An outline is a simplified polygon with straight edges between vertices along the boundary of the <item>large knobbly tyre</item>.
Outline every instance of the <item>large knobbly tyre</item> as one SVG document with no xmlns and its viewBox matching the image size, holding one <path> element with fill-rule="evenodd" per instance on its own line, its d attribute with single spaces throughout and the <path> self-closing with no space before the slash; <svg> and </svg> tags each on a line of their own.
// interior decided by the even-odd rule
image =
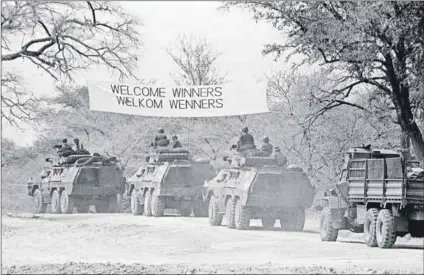
<svg viewBox="0 0 424 275">
<path fill-rule="evenodd" d="M 131 213 L 134 215 L 139 215 L 143 214 L 143 209 L 139 199 L 137 195 L 136 189 L 133 189 L 131 193 Z"/>
<path fill-rule="evenodd" d="M 285 213 L 280 219 L 280 223 L 281 229 L 289 231 L 298 231 L 298 232 L 303 230 L 305 223 L 305 212 L 304 208 L 295 208 Z"/>
<path fill-rule="evenodd" d="M 155 217 L 159 217 L 164 215 L 165 209 L 165 197 L 154 195 L 152 198 L 152 215 Z"/>
<path fill-rule="evenodd" d="M 235 210 L 235 224 L 237 229 L 240 230 L 248 230 L 250 226 L 251 214 L 250 210 L 247 207 L 243 206 L 241 200 L 237 199 L 236 201 Z"/>
<path fill-rule="evenodd" d="M 151 216 L 152 214 L 152 203 L 151 205 L 152 199 L 152 195 L 149 190 L 145 195 L 144 206 L 144 215 L 147 216 Z"/>
<path fill-rule="evenodd" d="M 332 222 L 331 212 L 330 208 L 326 207 L 327 208 L 324 208 L 321 214 L 320 223 L 320 236 L 322 241 L 331 242 L 333 242 L 337 240 L 339 230 L 334 228 L 333 229 Z"/>
<path fill-rule="evenodd" d="M 382 209 L 378 214 L 377 218 L 376 227 L 376 237 L 377 243 L 380 248 L 388 248 L 392 247 L 396 240 L 396 236 L 394 219 L 392 214 L 390 210 L 386 209 Z"/>
<path fill-rule="evenodd" d="M 276 219 L 273 217 L 269 215 L 265 217 L 264 217 L 261 219 L 262 227 L 267 230 L 270 230 L 274 228 L 275 223 Z"/>
<path fill-rule="evenodd" d="M 230 198 L 229 198 L 226 204 L 225 217 L 227 227 L 232 229 L 235 228 L 236 228 L 235 221 L 235 201 Z"/>
<path fill-rule="evenodd" d="M 62 213 L 65 214 L 72 214 L 75 206 L 75 199 L 73 196 L 69 196 L 66 190 L 63 190 L 60 197 L 60 208 Z"/>
<path fill-rule="evenodd" d="M 61 213 L 60 204 L 60 196 L 58 190 L 54 190 L 52 193 L 51 198 L 51 210 L 52 214 L 57 214 Z"/>
<path fill-rule="evenodd" d="M 367 212 L 365 217 L 364 226 L 364 239 L 367 246 L 371 247 L 375 247 L 377 246 L 376 233 L 376 226 L 378 214 L 378 209 L 374 208 L 370 208 Z"/>
<path fill-rule="evenodd" d="M 214 195 L 210 198 L 208 210 L 209 223 L 213 226 L 218 226 L 222 224 L 223 216 L 223 215 L 219 213 L 219 208 L 217 203 L 217 199 Z"/>
<path fill-rule="evenodd" d="M 34 214 L 38 214 L 45 213 L 47 209 L 47 203 L 45 203 L 40 190 L 38 189 L 36 189 L 33 193 L 33 212 Z"/>
<path fill-rule="evenodd" d="M 208 217 L 208 207 L 207 203 L 203 202 L 201 198 L 196 200 L 194 205 L 193 210 L 194 217 Z"/>
</svg>

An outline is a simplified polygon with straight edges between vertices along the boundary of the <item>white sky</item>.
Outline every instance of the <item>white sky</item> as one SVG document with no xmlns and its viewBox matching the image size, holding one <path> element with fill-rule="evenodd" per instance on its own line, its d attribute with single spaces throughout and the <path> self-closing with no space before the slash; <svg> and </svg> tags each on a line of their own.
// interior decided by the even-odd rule
<svg viewBox="0 0 424 275">
<path fill-rule="evenodd" d="M 192 34 L 198 36 L 206 37 L 210 44 L 223 53 L 219 62 L 220 69 L 228 74 L 228 80 L 239 83 L 256 78 L 263 78 L 265 74 L 277 69 L 286 69 L 290 67 L 282 61 L 274 62 L 271 56 L 263 57 L 261 52 L 264 44 L 282 41 L 283 37 L 269 24 L 263 22 L 257 23 L 253 20 L 250 12 L 234 9 L 227 13 L 216 9 L 220 6 L 220 2 L 180 2 L 129 1 L 120 3 L 126 10 L 141 18 L 143 25 L 141 32 L 144 45 L 144 55 L 139 58 L 139 76 L 146 79 L 155 78 L 162 82 L 171 82 L 170 72 L 175 72 L 176 68 L 164 49 L 171 47 L 179 34 Z M 19 61 L 14 61 L 13 65 L 24 77 L 27 85 L 35 95 L 46 94 L 52 95 L 54 91 L 54 83 L 51 78 L 43 74 L 33 66 L 25 66 Z M 10 127 L 4 122 L 2 136 L 14 139 L 20 145 L 28 145 L 36 138 L 35 133 L 28 129 L 23 133 L 19 130 Z M 108 71 L 95 69 L 84 76 L 97 79 L 110 78 Z"/>
</svg>

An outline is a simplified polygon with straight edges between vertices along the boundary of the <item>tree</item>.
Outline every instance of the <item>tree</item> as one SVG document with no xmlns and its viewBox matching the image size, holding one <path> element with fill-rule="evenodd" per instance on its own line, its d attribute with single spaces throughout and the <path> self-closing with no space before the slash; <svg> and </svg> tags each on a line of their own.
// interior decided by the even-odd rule
<svg viewBox="0 0 424 275">
<path fill-rule="evenodd" d="M 235 5 L 246 8 L 253 12 L 255 19 L 269 22 L 277 29 L 287 34 L 287 41 L 284 45 L 277 44 L 267 45 L 264 50 L 264 54 L 274 53 L 278 57 L 284 52 L 290 51 L 289 58 L 294 54 L 301 54 L 310 62 L 321 61 L 321 65 L 337 76 L 337 88 L 322 91 L 316 99 L 324 105 L 316 114 L 319 115 L 340 106 L 349 106 L 365 110 L 363 106 L 352 104 L 351 99 L 364 96 L 364 86 L 367 92 L 389 100 L 396 113 L 396 119 L 403 133 L 409 137 L 419 159 L 424 162 L 424 138 L 416 120 L 420 118 L 414 115 L 414 111 L 422 107 L 424 79 L 422 77 L 422 67 L 424 40 L 423 30 L 424 24 L 424 2 L 386 2 L 380 1 L 358 2 L 288 2 L 249 1 L 227 3 L 226 7 Z"/>
<path fill-rule="evenodd" d="M 9 63 L 23 59 L 49 75 L 55 80 L 72 80 L 73 73 L 91 68 L 98 65 L 104 66 L 118 73 L 120 77 L 132 77 L 136 78 L 134 74 L 137 60 L 137 54 L 136 50 L 141 44 L 137 29 L 140 25 L 137 19 L 126 13 L 118 6 L 111 2 L 89 1 L 68 2 L 64 1 L 3 1 L 1 26 L 2 32 L 2 67 Z M 2 71 L 2 107 L 8 112 L 2 112 L 2 117 L 15 126 L 19 120 L 33 120 L 30 109 L 35 99 L 27 95 L 15 72 L 8 72 Z M 22 40 L 22 44 L 17 48 L 15 42 L 17 37 Z"/>
</svg>

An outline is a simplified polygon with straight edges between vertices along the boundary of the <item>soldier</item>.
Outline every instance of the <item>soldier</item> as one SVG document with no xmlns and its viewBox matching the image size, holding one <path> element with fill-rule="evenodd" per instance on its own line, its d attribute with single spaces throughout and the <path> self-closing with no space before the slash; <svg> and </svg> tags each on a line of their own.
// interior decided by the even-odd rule
<svg viewBox="0 0 424 275">
<path fill-rule="evenodd" d="M 242 135 L 241 135 L 239 140 L 237 143 L 237 151 L 243 151 L 251 149 L 255 149 L 254 139 L 253 136 L 248 133 L 248 127 L 244 127 L 242 130 Z"/>
<path fill-rule="evenodd" d="M 182 148 L 182 146 L 176 135 L 173 135 L 172 138 L 171 148 L 174 149 L 178 148 Z"/>
<path fill-rule="evenodd" d="M 261 151 L 266 152 L 268 155 L 269 156 L 272 154 L 273 150 L 273 145 L 269 143 L 269 139 L 266 135 L 263 139 L 263 143 L 261 147 Z"/>
<path fill-rule="evenodd" d="M 67 142 L 67 140 L 65 137 L 62 141 L 62 145 L 60 149 L 57 152 L 59 156 L 61 156 L 66 157 L 75 153 L 75 152 L 72 148 Z"/>
<path fill-rule="evenodd" d="M 273 154 L 275 158 L 276 156 L 277 160 L 277 164 L 284 167 L 287 165 L 287 157 L 283 154 L 281 152 L 279 147 L 275 147 L 274 149 L 274 153 Z"/>
<path fill-rule="evenodd" d="M 159 129 L 158 134 L 156 136 L 153 144 L 155 148 L 159 146 L 161 147 L 165 147 L 169 145 L 169 143 L 170 143 L 165 134 L 163 129 Z"/>
</svg>

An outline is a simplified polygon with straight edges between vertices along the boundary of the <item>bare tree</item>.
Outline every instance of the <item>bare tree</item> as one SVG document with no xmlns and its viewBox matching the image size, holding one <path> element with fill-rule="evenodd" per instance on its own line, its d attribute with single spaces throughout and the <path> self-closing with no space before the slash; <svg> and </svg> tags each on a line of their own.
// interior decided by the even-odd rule
<svg viewBox="0 0 424 275">
<path fill-rule="evenodd" d="M 140 24 L 137 19 L 124 12 L 122 8 L 110 2 L 92 1 L 81 2 L 53 1 L 3 1 L 1 26 L 2 32 L 2 62 L 3 68 L 6 63 L 21 60 L 27 61 L 35 65 L 56 80 L 71 80 L 74 72 L 88 69 L 96 65 L 102 65 L 118 73 L 121 78 L 128 77 L 136 78 L 134 74 L 137 58 L 137 49 L 141 44 L 137 28 Z M 33 101 L 32 97 L 21 100 L 24 92 L 15 73 L 8 72 L 2 74 L 2 105 L 8 112 L 2 112 L 2 117 L 13 124 L 23 119 L 32 119 L 31 114 L 27 109 Z M 11 42 L 18 37 L 23 41 L 18 48 Z"/>
</svg>

